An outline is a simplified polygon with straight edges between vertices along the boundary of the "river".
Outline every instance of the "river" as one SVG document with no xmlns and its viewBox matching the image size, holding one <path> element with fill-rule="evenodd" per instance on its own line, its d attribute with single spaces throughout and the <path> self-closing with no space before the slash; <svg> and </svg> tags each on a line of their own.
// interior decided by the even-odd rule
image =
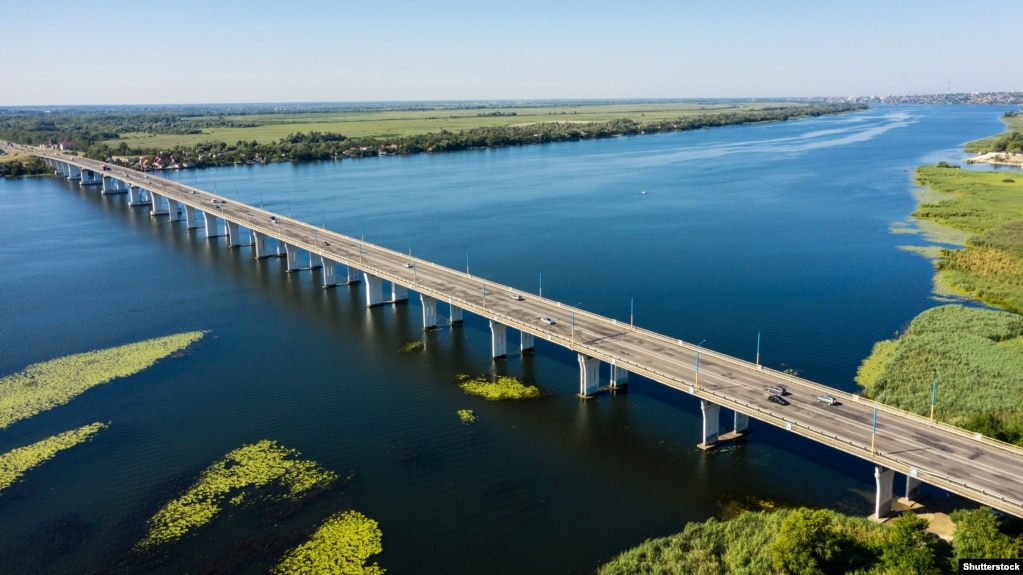
<svg viewBox="0 0 1023 575">
<path fill-rule="evenodd" d="M 97 420 L 111 423 L 93 441 L 59 454 L 0 495 L 0 573 L 81 573 L 110 571 L 142 536 L 147 517 L 225 453 L 244 444 L 270 438 L 353 480 L 286 517 L 270 520 L 251 509 L 233 510 L 176 546 L 163 562 L 132 573 L 212 573 L 217 565 L 239 573 L 265 573 L 281 556 L 255 550 L 300 537 L 333 513 L 353 508 L 380 523 L 385 551 L 372 559 L 392 573 L 588 573 L 626 548 L 754 501 L 823 507 L 867 516 L 873 504 L 872 466 L 758 422 L 747 442 L 709 454 L 696 449 L 701 422 L 698 401 L 634 376 L 627 392 L 580 400 L 575 356 L 538 340 L 536 355 L 491 361 L 487 323 L 467 314 L 464 326 L 423 333 L 419 302 L 367 309 L 357 288 L 324 289 L 310 272 L 287 274 L 280 259 L 254 260 L 251 252 L 127 206 L 125 198 L 50 177 L 0 181 L 0 376 L 51 358 L 189 330 L 210 330 L 181 357 L 168 358 L 142 373 L 95 388 L 66 405 L 0 430 L 0 453 Z M 341 232 L 500 282 L 611 317 L 693 342 L 752 361 L 759 347 L 763 364 L 851 391 L 856 368 L 876 341 L 890 336 L 933 304 L 930 262 L 897 246 L 925 243 L 919 236 L 891 233 L 913 211 L 912 168 L 941 160 L 962 164 L 961 143 L 1001 131 L 1004 108 L 975 106 L 881 106 L 862 113 L 761 125 L 447 154 L 180 171 L 167 176 Z M 541 400 L 495 403 L 464 395 L 455 384 L 458 375 L 511 374 L 547 391 Z M 455 412 L 472 408 L 480 419 L 465 426 Z M 426 343 L 422 352 L 399 352 L 410 340 Z"/>
</svg>

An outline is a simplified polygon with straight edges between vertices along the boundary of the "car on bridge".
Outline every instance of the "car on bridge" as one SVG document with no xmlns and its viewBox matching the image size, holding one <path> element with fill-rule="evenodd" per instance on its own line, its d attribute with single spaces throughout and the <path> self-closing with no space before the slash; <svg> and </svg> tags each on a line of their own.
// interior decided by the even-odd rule
<svg viewBox="0 0 1023 575">
<path fill-rule="evenodd" d="M 770 386 L 765 389 L 771 394 L 775 394 L 781 396 L 788 394 L 785 388 L 781 386 Z"/>
<path fill-rule="evenodd" d="M 777 394 L 773 394 L 768 396 L 768 400 L 774 403 L 781 405 L 789 405 L 789 401 L 788 401 L 781 396 Z"/>
<path fill-rule="evenodd" d="M 827 405 L 838 405 L 839 401 L 835 397 L 828 395 L 820 395 L 816 397 L 818 401 Z"/>
<path fill-rule="evenodd" d="M 544 323 L 550 325 L 555 325 L 556 323 L 554 320 L 549 317 L 545 316 L 544 316 L 539 319 Z"/>
<path fill-rule="evenodd" d="M 523 296 L 522 296 L 519 294 L 513 294 L 510 296 L 513 300 L 520 301 L 524 300 Z"/>
<path fill-rule="evenodd" d="M 411 268 L 415 265 L 411 262 L 406 262 L 401 265 L 406 268 Z"/>
</svg>

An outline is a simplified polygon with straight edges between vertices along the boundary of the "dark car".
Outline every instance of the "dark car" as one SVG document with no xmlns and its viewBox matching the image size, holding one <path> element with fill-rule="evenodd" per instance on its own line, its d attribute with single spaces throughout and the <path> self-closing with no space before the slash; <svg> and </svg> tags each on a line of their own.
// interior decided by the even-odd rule
<svg viewBox="0 0 1023 575">
<path fill-rule="evenodd" d="M 774 403 L 781 405 L 789 405 L 788 401 L 779 395 L 773 394 L 768 396 L 768 400 Z"/>
</svg>

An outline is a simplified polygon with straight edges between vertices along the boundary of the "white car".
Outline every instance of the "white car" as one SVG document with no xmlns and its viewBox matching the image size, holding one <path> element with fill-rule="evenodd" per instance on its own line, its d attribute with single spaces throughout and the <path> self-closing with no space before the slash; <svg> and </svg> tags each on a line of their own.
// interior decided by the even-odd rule
<svg viewBox="0 0 1023 575">
<path fill-rule="evenodd" d="M 517 294 L 512 294 L 511 297 L 513 300 L 520 301 L 524 300 L 524 299 L 521 295 Z"/>
<path fill-rule="evenodd" d="M 544 323 L 550 325 L 555 325 L 555 321 L 550 318 L 551 317 L 544 316 L 539 319 Z"/>
<path fill-rule="evenodd" d="M 415 265 L 411 262 L 406 262 L 402 265 L 406 268 L 411 268 Z"/>
</svg>

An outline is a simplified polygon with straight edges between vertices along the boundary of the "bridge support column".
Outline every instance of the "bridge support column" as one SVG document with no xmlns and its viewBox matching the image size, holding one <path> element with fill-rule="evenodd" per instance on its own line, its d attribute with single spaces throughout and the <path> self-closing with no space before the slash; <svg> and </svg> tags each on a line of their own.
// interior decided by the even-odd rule
<svg viewBox="0 0 1023 575">
<path fill-rule="evenodd" d="M 610 387 L 615 388 L 623 387 L 628 384 L 629 372 L 625 369 L 616 365 L 614 362 L 610 366 Z"/>
<path fill-rule="evenodd" d="M 878 520 L 888 516 L 892 510 L 894 470 L 885 468 L 879 465 L 875 465 L 875 470 L 874 474 L 876 482 L 875 512 L 871 518 Z"/>
<path fill-rule="evenodd" d="M 718 441 L 720 426 L 720 406 L 701 399 L 701 409 L 703 413 L 702 442 L 697 446 L 703 449 L 708 449 L 714 447 Z"/>
<path fill-rule="evenodd" d="M 67 164 L 68 169 L 67 178 L 69 180 L 81 180 L 81 169 L 73 164 Z"/>
<path fill-rule="evenodd" d="M 168 207 L 169 221 L 173 222 L 175 221 L 179 221 L 182 219 L 180 211 L 180 206 L 179 202 L 170 198 L 166 198 L 167 203 Z"/>
<path fill-rule="evenodd" d="M 449 324 L 454 325 L 459 325 L 463 323 L 463 310 L 453 304 L 449 300 Z"/>
<path fill-rule="evenodd" d="M 225 234 L 227 238 L 227 245 L 232 248 L 242 245 L 240 239 L 241 234 L 240 232 L 241 226 L 237 223 L 229 221 L 225 219 Z"/>
<path fill-rule="evenodd" d="M 408 289 L 404 286 L 400 284 L 392 282 L 391 301 L 395 303 L 408 300 Z"/>
<path fill-rule="evenodd" d="M 203 214 L 205 231 L 207 238 L 219 237 L 221 235 L 219 230 L 218 217 L 206 212 L 200 212 Z"/>
<path fill-rule="evenodd" d="M 257 259 L 262 259 L 268 257 L 268 249 L 267 242 L 268 236 L 254 230 L 250 230 L 255 253 L 254 257 Z"/>
<path fill-rule="evenodd" d="M 578 360 L 580 368 L 580 389 L 579 396 L 585 398 L 592 396 L 599 390 L 599 370 L 600 362 L 597 358 L 592 358 L 580 353 L 578 356 Z"/>
<path fill-rule="evenodd" d="M 506 326 L 491 319 L 489 322 L 492 333 L 492 358 L 499 358 L 507 356 L 507 347 Z"/>
<path fill-rule="evenodd" d="M 135 206 L 152 205 L 152 199 L 147 190 L 141 187 L 129 184 L 128 185 L 128 206 Z"/>
<path fill-rule="evenodd" d="M 121 181 L 116 179 L 111 176 L 103 176 L 102 183 L 101 194 L 106 195 L 121 194 L 126 193 L 125 185 Z"/>
<path fill-rule="evenodd" d="M 164 197 L 157 193 L 150 191 L 150 197 L 152 198 L 150 214 L 151 216 L 164 215 L 169 214 L 168 210 L 163 208 L 164 202 Z"/>
<path fill-rule="evenodd" d="M 907 474 L 906 479 L 906 483 L 905 498 L 907 502 L 911 503 L 917 500 L 917 499 L 920 494 L 921 481 L 916 477 Z"/>
<path fill-rule="evenodd" d="M 80 184 L 84 186 L 85 185 L 95 185 L 101 183 L 101 177 L 95 172 L 91 170 L 87 169 L 83 169 L 81 173 L 81 177 Z"/>
<path fill-rule="evenodd" d="M 335 271 L 336 273 L 336 262 L 328 258 L 321 256 L 322 266 L 322 270 L 323 288 L 329 288 L 337 285 Z"/>
<path fill-rule="evenodd" d="M 534 335 L 526 332 L 520 331 L 520 354 L 524 355 L 534 353 Z"/>
<path fill-rule="evenodd" d="M 309 270 L 319 269 L 324 266 L 323 259 L 322 255 L 317 253 L 309 252 Z"/>
<path fill-rule="evenodd" d="M 749 416 L 745 414 L 736 411 L 734 414 L 734 430 L 735 434 L 743 434 L 748 432 L 750 428 L 749 423 Z"/>
<path fill-rule="evenodd" d="M 54 161 L 52 165 L 54 169 L 56 175 L 67 176 L 66 164 L 58 161 Z"/>
<path fill-rule="evenodd" d="M 194 229 L 200 227 L 199 214 L 200 216 L 200 210 L 184 203 L 184 212 L 186 224 L 186 229 Z"/>
<path fill-rule="evenodd" d="M 367 307 L 377 306 L 383 304 L 383 280 L 366 272 L 363 272 L 366 296 L 366 303 Z"/>
<path fill-rule="evenodd" d="M 289 273 L 299 271 L 299 254 L 298 247 L 283 242 L 279 242 L 283 244 L 286 252 L 286 271 Z"/>
<path fill-rule="evenodd" d="M 435 298 L 424 294 L 420 294 L 422 304 L 423 322 L 424 330 L 431 330 L 437 328 L 437 319 L 436 306 L 437 302 Z"/>
<path fill-rule="evenodd" d="M 360 281 L 360 276 L 359 278 L 360 271 L 348 264 L 346 273 L 347 275 L 347 284 L 358 284 Z"/>
</svg>

